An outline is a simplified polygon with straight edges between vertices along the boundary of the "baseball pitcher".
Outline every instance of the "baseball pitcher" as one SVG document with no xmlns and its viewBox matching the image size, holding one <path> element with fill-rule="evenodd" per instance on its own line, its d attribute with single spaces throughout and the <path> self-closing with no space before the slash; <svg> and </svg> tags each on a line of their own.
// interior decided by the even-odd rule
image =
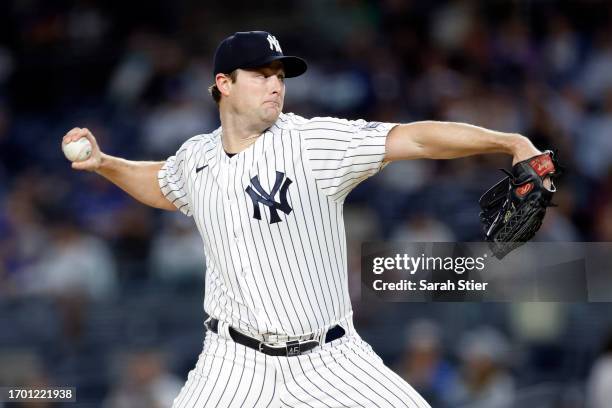
<svg viewBox="0 0 612 408">
<path fill-rule="evenodd" d="M 347 254 L 343 216 L 343 202 L 353 188 L 394 160 L 428 159 L 449 159 L 487 153 L 507 153 L 517 163 L 539 156 L 534 173 L 544 180 L 556 170 L 550 160 L 521 135 L 502 133 L 466 124 L 426 121 L 406 124 L 384 123 L 321 117 L 309 119 L 283 111 L 285 79 L 302 75 L 308 67 L 304 59 L 284 55 L 279 42 L 270 32 L 237 32 L 221 42 L 214 56 L 214 83 L 209 90 L 219 109 L 221 128 L 188 139 L 173 156 L 162 162 L 135 162 L 103 154 L 88 128 L 73 128 L 63 138 L 64 145 L 86 137 L 92 145 L 89 159 L 72 162 L 73 169 L 93 171 L 110 180 L 140 202 L 156 208 L 179 211 L 193 218 L 201 235 L 207 263 L 204 308 L 209 317 L 203 350 L 174 404 L 174 408 L 211 407 L 397 407 L 424 408 L 430 405 L 407 383 L 383 364 L 381 359 L 354 329 L 347 280 Z M 496 204 L 507 199 L 499 196 L 519 189 L 513 178 L 496 191 Z M 487 219 L 497 227 L 503 221 L 493 220 L 494 206 L 489 205 Z"/>
</svg>

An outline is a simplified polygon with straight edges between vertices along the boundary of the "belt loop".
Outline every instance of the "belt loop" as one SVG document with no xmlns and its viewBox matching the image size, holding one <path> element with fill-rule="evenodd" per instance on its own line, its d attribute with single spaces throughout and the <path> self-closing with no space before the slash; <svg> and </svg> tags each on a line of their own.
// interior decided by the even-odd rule
<svg viewBox="0 0 612 408">
<path fill-rule="evenodd" d="M 325 338 L 328 330 L 322 330 L 316 337 L 316 339 L 322 346 L 325 342 Z"/>
<path fill-rule="evenodd" d="M 222 338 L 229 340 L 232 340 L 232 338 L 229 332 L 229 324 L 225 323 L 226 322 L 219 321 L 219 324 L 218 331 Z"/>
<path fill-rule="evenodd" d="M 204 321 L 204 325 L 208 331 L 213 332 L 215 332 L 214 331 L 211 326 L 212 318 L 213 317 L 209 317 Z"/>
</svg>

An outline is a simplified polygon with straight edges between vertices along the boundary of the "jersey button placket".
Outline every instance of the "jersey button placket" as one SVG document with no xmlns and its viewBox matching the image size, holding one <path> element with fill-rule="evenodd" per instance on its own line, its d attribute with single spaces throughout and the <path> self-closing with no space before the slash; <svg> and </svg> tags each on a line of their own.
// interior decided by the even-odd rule
<svg viewBox="0 0 612 408">
<path fill-rule="evenodd" d="M 228 203 L 231 205 L 232 201 L 232 192 L 233 194 L 231 182 L 232 184 L 234 179 L 235 173 L 235 166 L 234 164 L 231 160 L 228 166 L 228 177 L 226 185 L 225 193 L 225 197 Z"/>
<path fill-rule="evenodd" d="M 250 269 L 248 265 L 241 265 L 240 273 L 240 277 L 241 276 L 246 279 Z"/>
<path fill-rule="evenodd" d="M 239 259 L 242 261 L 240 266 L 241 270 L 240 273 L 242 277 L 246 278 L 247 274 L 248 274 L 250 269 L 250 265 L 245 261 L 249 259 L 248 249 L 246 247 L 241 235 L 237 235 L 234 239 L 235 246 L 237 251 L 239 255 Z"/>
<path fill-rule="evenodd" d="M 235 219 L 239 214 L 239 209 L 236 200 L 232 199 L 236 194 L 234 182 L 235 178 L 236 166 L 237 164 L 235 160 L 230 160 L 228 167 L 228 179 L 226 185 L 225 196 L 228 207 L 230 216 L 226 219 L 228 233 L 231 234 L 230 239 L 230 243 L 231 253 L 240 278 L 245 279 L 247 275 L 245 270 L 243 260 L 246 255 L 241 249 L 240 246 L 241 237 L 236 232 L 241 228 L 237 219 Z"/>
<path fill-rule="evenodd" d="M 236 212 L 235 204 L 232 199 L 233 195 L 234 195 L 233 182 L 235 178 L 235 163 L 231 159 L 227 166 L 227 179 L 224 188 L 225 192 L 224 196 L 224 200 L 227 204 L 227 208 L 229 209 L 229 216 L 226 220 L 227 225 L 228 229 L 228 233 L 234 231 L 233 226 L 233 219 Z M 234 238 L 233 233 L 230 238 Z"/>
<path fill-rule="evenodd" d="M 232 213 L 236 218 L 232 220 L 235 227 L 232 229 L 234 242 L 238 244 L 241 239 L 242 232 L 242 228 L 239 219 L 240 215 L 240 211 L 237 200 L 237 197 L 240 197 L 242 190 L 239 178 L 237 179 L 237 162 L 233 161 L 234 162 L 230 162 L 230 170 L 231 180 L 228 184 L 228 202 L 231 208 Z M 237 182 L 238 184 L 233 183 Z"/>
</svg>

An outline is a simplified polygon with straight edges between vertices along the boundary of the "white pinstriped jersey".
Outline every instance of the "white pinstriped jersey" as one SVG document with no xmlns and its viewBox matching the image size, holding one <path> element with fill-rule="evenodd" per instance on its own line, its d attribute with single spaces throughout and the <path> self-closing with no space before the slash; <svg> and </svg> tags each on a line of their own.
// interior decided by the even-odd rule
<svg viewBox="0 0 612 408">
<path fill-rule="evenodd" d="M 165 164 L 158 174 L 161 191 L 182 212 L 194 218 L 202 238 L 207 265 L 204 308 L 209 315 L 244 331 L 256 334 L 270 333 L 294 335 L 315 332 L 328 328 L 342 319 L 351 318 L 352 312 L 348 290 L 346 242 L 343 215 L 343 204 L 347 194 L 359 183 L 382 168 L 385 151 L 385 139 L 393 124 L 328 118 L 305 119 L 293 114 L 281 114 L 276 123 L 262 134 L 250 147 L 230 158 L 224 151 L 221 140 L 222 129 L 190 138 Z"/>
</svg>

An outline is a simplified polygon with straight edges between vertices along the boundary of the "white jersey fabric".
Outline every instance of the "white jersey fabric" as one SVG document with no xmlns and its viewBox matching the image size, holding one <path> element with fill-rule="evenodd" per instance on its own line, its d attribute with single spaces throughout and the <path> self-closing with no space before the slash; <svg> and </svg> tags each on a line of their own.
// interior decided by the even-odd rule
<svg viewBox="0 0 612 408">
<path fill-rule="evenodd" d="M 245 332 L 257 335 L 266 333 L 297 335 L 323 331 L 342 320 L 351 319 L 352 311 L 348 290 L 346 241 L 343 217 L 343 203 L 348 193 L 363 180 L 373 175 L 382 167 L 385 154 L 385 138 L 394 124 L 328 118 L 306 119 L 294 114 L 281 114 L 276 123 L 262 134 L 250 147 L 230 158 L 223 149 L 220 128 L 209 134 L 198 135 L 185 142 L 174 156 L 169 158 L 158 174 L 161 191 L 180 211 L 194 218 L 202 238 L 207 262 L 204 309 L 209 315 Z"/>
<path fill-rule="evenodd" d="M 207 263 L 204 308 L 210 316 L 219 320 L 218 332 L 207 331 L 202 352 L 172 408 L 344 408 L 348 407 L 407 408 L 430 408 L 427 402 L 407 383 L 387 367 L 354 329 L 347 280 L 347 261 L 343 206 L 346 196 L 359 182 L 376 173 L 383 165 L 386 137 L 393 124 L 326 118 L 305 119 L 293 114 L 281 114 L 276 123 L 262 134 L 251 147 L 229 158 L 222 146 L 222 129 L 189 139 L 159 172 L 160 187 L 165 196 L 184 213 L 193 217 L 202 236 Z M 313 334 L 321 345 L 298 356 L 273 357 L 234 342 L 229 334 L 229 325 L 261 340 L 269 341 L 270 335 L 291 336 Z M 337 324 L 345 330 L 345 335 L 328 343 L 324 342 L 326 330 Z"/>
</svg>

